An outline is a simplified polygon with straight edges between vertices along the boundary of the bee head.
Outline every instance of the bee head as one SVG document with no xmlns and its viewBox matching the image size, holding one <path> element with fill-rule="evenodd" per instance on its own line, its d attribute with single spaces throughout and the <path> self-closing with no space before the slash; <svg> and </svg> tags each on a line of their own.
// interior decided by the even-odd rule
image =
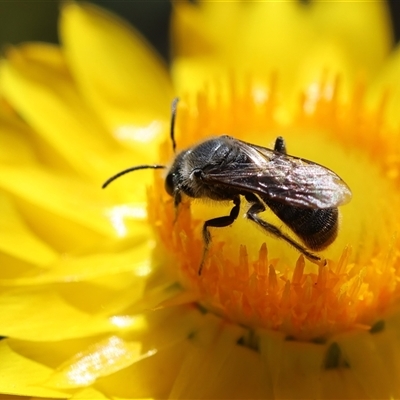
<svg viewBox="0 0 400 400">
<path fill-rule="evenodd" d="M 192 150 L 188 149 L 177 155 L 165 178 L 165 191 L 174 198 L 179 193 L 183 193 L 192 198 L 197 197 L 199 183 L 197 175 L 191 158 Z"/>
</svg>

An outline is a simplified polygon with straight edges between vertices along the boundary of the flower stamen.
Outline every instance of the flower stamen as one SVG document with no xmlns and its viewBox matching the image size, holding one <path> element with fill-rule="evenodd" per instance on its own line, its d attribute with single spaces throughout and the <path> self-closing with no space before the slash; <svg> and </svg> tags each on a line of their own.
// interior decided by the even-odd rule
<svg viewBox="0 0 400 400">
<path fill-rule="evenodd" d="M 312 93 L 312 100 L 304 93 L 299 115 L 292 121 L 279 119 L 285 113 L 283 105 L 277 103 L 276 86 L 271 86 L 264 96 L 265 102 L 259 103 L 261 87 L 247 83 L 239 87 L 232 78 L 226 88 L 219 81 L 217 95 L 213 96 L 210 88 L 198 94 L 194 107 L 187 98 L 180 103 L 177 118 L 177 145 L 181 150 L 210 135 L 226 134 L 267 147 L 278 136 L 284 136 L 289 146 L 289 153 L 315 161 L 339 173 L 353 190 L 354 198 L 350 204 L 340 208 L 342 214 L 338 239 L 322 253 L 328 264 L 323 266 L 310 263 L 283 241 L 266 235 L 253 224 L 241 216 L 247 211 L 243 204 L 238 217 L 230 227 L 211 229 L 212 240 L 201 276 L 197 274 L 204 248 L 201 232 L 204 221 L 227 214 L 227 205 L 204 203 L 185 199 L 178 211 L 178 218 L 174 221 L 175 212 L 172 201 L 163 191 L 162 178 L 156 172 L 153 189 L 148 192 L 150 221 L 156 229 L 164 246 L 178 263 L 177 276 L 184 287 L 199 293 L 200 303 L 208 309 L 233 321 L 252 328 L 265 328 L 282 331 L 292 337 L 309 340 L 348 330 L 356 326 L 371 327 L 379 314 L 391 304 L 396 296 L 400 274 L 398 252 L 393 252 L 393 239 L 388 249 L 387 238 L 400 227 L 400 215 L 395 217 L 383 205 L 382 192 L 398 211 L 400 200 L 392 180 L 387 180 L 386 152 L 390 144 L 375 136 L 379 115 L 364 111 L 360 98 L 363 91 L 361 86 L 354 97 L 354 103 L 349 105 L 338 103 L 338 80 L 330 87 L 328 96 L 323 82 Z M 264 219 L 283 229 L 290 236 L 294 236 L 271 211 L 262 213 Z M 368 162 L 372 156 L 371 148 L 377 148 L 382 157 L 377 169 Z M 368 173 L 373 187 L 361 177 Z M 307 101 L 313 101 L 313 109 L 304 106 Z M 372 132 L 369 127 L 371 119 L 375 128 Z M 162 157 L 167 158 L 164 144 Z M 382 127 L 377 131 L 384 132 L 386 128 Z M 354 133 L 350 140 L 349 129 Z"/>
</svg>

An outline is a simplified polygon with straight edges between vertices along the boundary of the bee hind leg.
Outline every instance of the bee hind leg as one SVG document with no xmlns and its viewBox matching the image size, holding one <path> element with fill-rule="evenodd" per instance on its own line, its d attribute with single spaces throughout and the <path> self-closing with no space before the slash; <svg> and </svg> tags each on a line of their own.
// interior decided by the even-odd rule
<svg viewBox="0 0 400 400">
<path fill-rule="evenodd" d="M 240 197 L 238 196 L 233 198 L 234 206 L 231 210 L 230 214 L 228 216 L 224 216 L 212 219 L 205 221 L 202 231 L 203 238 L 204 244 L 204 248 L 201 263 L 199 268 L 198 275 L 201 275 L 205 259 L 208 252 L 209 246 L 211 242 L 211 235 L 208 228 L 211 227 L 226 227 L 232 224 L 237 218 L 239 214 L 240 208 Z"/>
<path fill-rule="evenodd" d="M 250 208 L 246 214 L 246 218 L 247 218 L 254 222 L 265 231 L 270 234 L 280 239 L 284 240 L 293 247 L 301 253 L 308 259 L 312 262 L 320 265 L 326 263 L 321 258 L 307 250 L 306 248 L 284 233 L 277 227 L 267 222 L 257 215 L 265 210 L 265 206 L 261 203 L 257 202 L 252 204 Z"/>
</svg>

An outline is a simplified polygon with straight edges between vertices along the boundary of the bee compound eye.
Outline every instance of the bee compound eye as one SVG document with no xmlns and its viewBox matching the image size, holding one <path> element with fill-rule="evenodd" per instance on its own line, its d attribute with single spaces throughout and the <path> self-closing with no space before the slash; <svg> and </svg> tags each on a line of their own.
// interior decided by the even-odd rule
<svg viewBox="0 0 400 400">
<path fill-rule="evenodd" d="M 174 192 L 175 185 L 174 184 L 174 174 L 172 173 L 168 173 L 165 180 L 165 189 L 167 193 L 171 196 L 173 196 Z"/>
</svg>

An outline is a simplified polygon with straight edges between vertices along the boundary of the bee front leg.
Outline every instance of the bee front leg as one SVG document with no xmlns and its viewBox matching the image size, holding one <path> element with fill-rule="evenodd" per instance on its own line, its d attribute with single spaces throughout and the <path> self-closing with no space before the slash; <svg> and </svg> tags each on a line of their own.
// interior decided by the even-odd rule
<svg viewBox="0 0 400 400">
<path fill-rule="evenodd" d="M 205 259 L 208 252 L 211 241 L 211 235 L 208 228 L 211 227 L 226 227 L 232 224 L 237 218 L 239 214 L 240 208 L 240 197 L 238 196 L 233 198 L 234 206 L 231 210 L 229 216 L 224 216 L 208 220 L 204 223 L 202 232 L 204 243 L 204 248 L 201 263 L 199 269 L 198 274 L 201 275 L 202 270 Z"/>
<path fill-rule="evenodd" d="M 174 210 L 174 212 L 175 214 L 173 223 L 175 224 L 178 218 L 179 212 L 179 205 L 181 204 L 182 200 L 182 196 L 180 192 L 178 191 L 176 191 L 173 196 Z"/>
<path fill-rule="evenodd" d="M 176 209 L 177 209 L 179 205 L 182 201 L 182 196 L 180 191 L 175 191 L 173 195 L 174 207 Z"/>
<path fill-rule="evenodd" d="M 293 239 L 289 236 L 284 233 L 277 227 L 267 222 L 259 217 L 258 214 L 265 211 L 265 206 L 261 203 L 257 202 L 257 203 L 252 204 L 246 215 L 247 218 L 254 222 L 259 226 L 265 231 L 270 234 L 280 239 L 284 240 L 296 249 L 312 262 L 320 265 L 322 261 L 320 257 L 310 252 L 303 246 L 298 243 Z M 325 261 L 322 262 L 325 263 Z"/>
</svg>

